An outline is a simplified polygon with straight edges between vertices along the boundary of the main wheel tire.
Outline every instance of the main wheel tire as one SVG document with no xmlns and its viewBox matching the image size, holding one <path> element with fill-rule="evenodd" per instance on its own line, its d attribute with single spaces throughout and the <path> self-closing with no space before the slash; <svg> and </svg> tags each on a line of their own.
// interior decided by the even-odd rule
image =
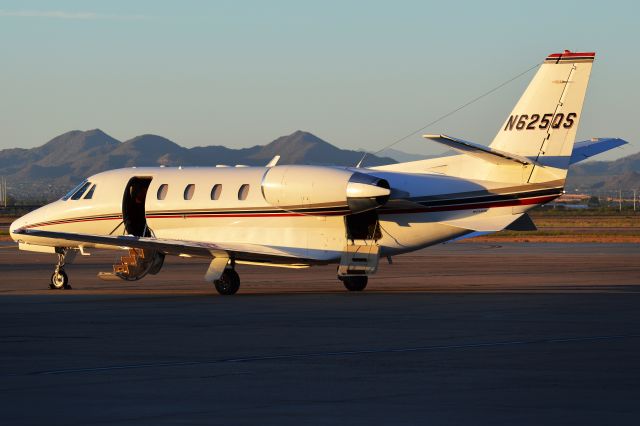
<svg viewBox="0 0 640 426">
<path fill-rule="evenodd" d="M 66 273 L 63 269 L 59 269 L 53 273 L 51 277 L 50 288 L 53 289 L 69 289 L 71 288 L 68 283 L 69 281 L 68 277 Z"/>
<path fill-rule="evenodd" d="M 220 295 L 232 295 L 236 293 L 239 289 L 240 285 L 240 279 L 238 273 L 233 269 L 226 269 L 220 277 L 219 279 L 214 281 L 214 284 L 216 289 Z"/>
<path fill-rule="evenodd" d="M 342 277 L 341 279 L 346 289 L 350 291 L 361 291 L 365 289 L 367 285 L 368 281 L 368 276 L 349 276 L 347 277 Z"/>
</svg>

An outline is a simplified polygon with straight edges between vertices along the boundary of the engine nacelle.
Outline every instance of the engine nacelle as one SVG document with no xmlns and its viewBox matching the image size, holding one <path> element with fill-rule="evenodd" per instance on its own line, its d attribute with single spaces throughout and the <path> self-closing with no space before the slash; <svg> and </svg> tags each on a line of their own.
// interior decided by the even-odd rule
<svg viewBox="0 0 640 426">
<path fill-rule="evenodd" d="M 261 187 L 264 198 L 271 205 L 286 210 L 302 210 L 309 214 L 329 212 L 341 213 L 345 215 L 362 212 L 380 207 L 388 201 L 390 194 L 389 184 L 386 180 L 362 173 L 336 168 L 312 166 L 289 165 L 272 167 L 264 175 Z"/>
</svg>

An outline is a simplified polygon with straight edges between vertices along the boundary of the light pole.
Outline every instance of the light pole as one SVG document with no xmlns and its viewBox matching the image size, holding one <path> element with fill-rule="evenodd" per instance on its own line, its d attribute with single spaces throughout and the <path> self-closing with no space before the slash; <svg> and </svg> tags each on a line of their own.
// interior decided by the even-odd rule
<svg viewBox="0 0 640 426">
<path fill-rule="evenodd" d="M 7 197 L 6 180 L 3 176 L 0 180 L 0 204 L 1 202 L 6 210 L 7 204 Z"/>
<path fill-rule="evenodd" d="M 622 200 L 621 189 L 619 189 L 619 210 L 621 213 L 622 209 Z"/>
</svg>

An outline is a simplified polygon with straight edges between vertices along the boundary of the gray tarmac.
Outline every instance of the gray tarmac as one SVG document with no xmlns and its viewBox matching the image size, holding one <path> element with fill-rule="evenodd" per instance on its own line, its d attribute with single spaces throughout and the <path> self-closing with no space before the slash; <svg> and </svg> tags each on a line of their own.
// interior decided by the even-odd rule
<svg viewBox="0 0 640 426">
<path fill-rule="evenodd" d="M 73 290 L 57 291 L 46 289 L 54 260 L 52 255 L 18 252 L 10 243 L 0 247 L 0 424 L 375 424 L 639 424 L 640 412 L 640 246 L 631 244 L 499 244 L 457 243 L 435 247 L 395 258 L 392 266 L 384 263 L 364 293 L 347 293 L 335 278 L 335 266 L 298 270 L 238 266 L 243 285 L 236 297 L 220 297 L 202 278 L 207 264 L 197 259 L 171 259 L 160 274 L 135 283 L 97 280 L 96 272 L 109 270 L 115 252 L 96 252 L 67 267 Z"/>
</svg>

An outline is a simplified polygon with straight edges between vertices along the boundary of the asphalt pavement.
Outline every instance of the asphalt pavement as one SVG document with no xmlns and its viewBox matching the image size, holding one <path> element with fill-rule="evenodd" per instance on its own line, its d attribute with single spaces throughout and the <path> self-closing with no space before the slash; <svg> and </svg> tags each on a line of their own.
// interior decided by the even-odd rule
<svg viewBox="0 0 640 426">
<path fill-rule="evenodd" d="M 456 243 L 435 247 L 394 259 L 393 265 L 384 264 L 363 293 L 348 293 L 335 278 L 335 265 L 302 270 L 238 267 L 243 283 L 237 296 L 219 297 L 211 285 L 202 281 L 207 263 L 193 259 L 171 259 L 159 275 L 133 283 L 97 280 L 96 273 L 107 269 L 117 254 L 99 251 L 67 267 L 73 289 L 64 292 L 46 289 L 54 260 L 51 255 L 18 252 L 8 243 L 0 247 L 0 424 L 85 424 L 468 424 L 637 424 L 640 417 L 640 246 L 629 244 L 503 244 Z"/>
</svg>

